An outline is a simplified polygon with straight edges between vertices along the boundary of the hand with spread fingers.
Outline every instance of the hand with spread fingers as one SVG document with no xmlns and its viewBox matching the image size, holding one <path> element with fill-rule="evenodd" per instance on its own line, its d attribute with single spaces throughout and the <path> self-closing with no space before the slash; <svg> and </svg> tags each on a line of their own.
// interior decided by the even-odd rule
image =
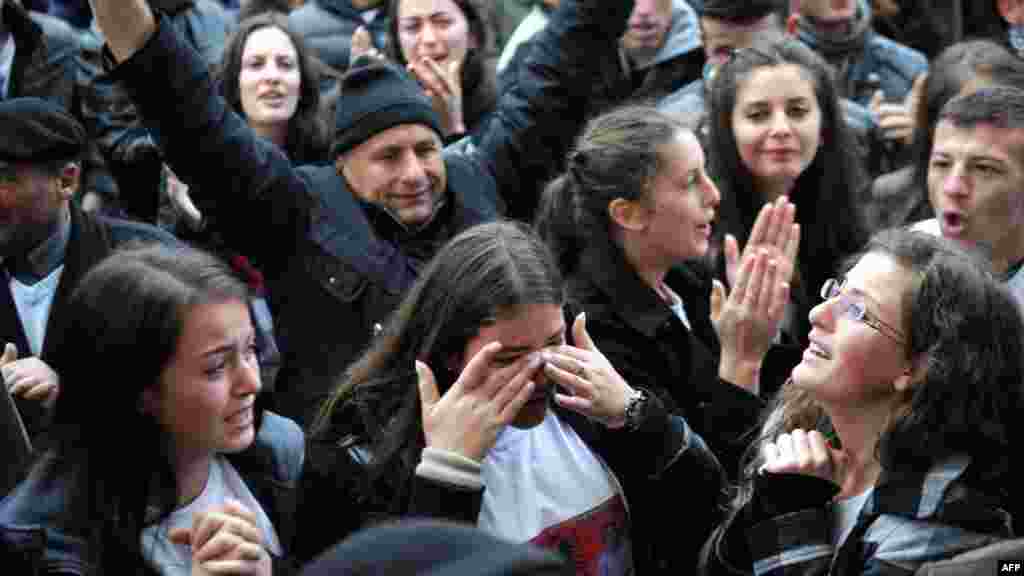
<svg viewBox="0 0 1024 576">
<path fill-rule="evenodd" d="M 526 355 L 510 365 L 496 368 L 494 358 L 501 349 L 501 343 L 491 342 L 479 350 L 467 364 L 454 384 L 441 397 L 432 369 L 418 360 L 416 364 L 421 404 L 423 427 L 427 446 L 455 453 L 479 462 L 495 442 L 500 431 L 513 420 L 530 397 L 535 385 L 535 379 L 542 364 L 540 354 Z"/>
<path fill-rule="evenodd" d="M 724 380 L 747 389 L 753 393 L 758 393 L 760 367 L 777 333 L 785 312 L 789 297 L 789 284 L 779 280 L 778 261 L 770 260 L 767 249 L 747 257 L 744 262 L 732 291 L 726 297 L 724 285 L 715 279 L 711 295 L 711 320 L 719 339 L 721 346 L 719 365 L 719 376 Z"/>
<path fill-rule="evenodd" d="M 464 133 L 466 128 L 464 123 L 462 101 L 463 97 L 461 73 L 463 62 L 454 60 L 441 63 L 425 57 L 408 63 L 408 69 L 417 79 L 427 95 L 431 98 L 434 109 L 438 115 L 446 135 Z"/>
<path fill-rule="evenodd" d="M 6 343 L 0 362 L 0 371 L 6 384 L 8 393 L 15 397 L 39 401 L 47 408 L 52 407 L 59 394 L 59 377 L 53 369 L 39 358 L 30 356 L 19 360 L 16 346 L 12 343 Z"/>
<path fill-rule="evenodd" d="M 847 460 L 846 454 L 829 446 L 824 436 L 816 430 L 806 431 L 794 428 L 790 433 L 782 434 L 774 441 L 764 445 L 761 456 L 763 461 L 761 471 L 771 473 L 790 473 L 814 476 L 839 484 L 844 477 Z"/>
<path fill-rule="evenodd" d="M 777 333 L 784 317 L 790 294 L 790 282 L 794 273 L 800 238 L 800 226 L 794 223 L 795 206 L 783 196 L 774 202 L 765 205 L 759 213 L 741 257 L 735 237 L 728 235 L 725 240 L 726 274 L 731 291 L 720 281 L 714 279 L 710 299 L 711 320 L 721 344 L 719 375 L 722 379 L 742 387 L 756 394 L 759 389 L 759 375 L 761 364 Z"/>
<path fill-rule="evenodd" d="M 581 313 L 575 320 L 572 327 L 575 346 L 562 345 L 543 352 L 545 375 L 570 394 L 556 393 L 555 400 L 560 406 L 577 412 L 610 428 L 620 428 L 625 424 L 626 406 L 634 391 L 597 347 L 586 330 L 585 315 Z"/>
<path fill-rule="evenodd" d="M 780 196 L 776 201 L 766 204 L 758 214 L 741 256 L 736 238 L 730 234 L 725 235 L 724 250 L 726 265 L 726 279 L 730 288 L 735 286 L 742 262 L 755 253 L 766 250 L 771 260 L 777 261 L 777 281 L 791 283 L 800 242 L 800 226 L 794 222 L 796 209 L 795 205 L 784 196 Z"/>
<path fill-rule="evenodd" d="M 258 526 L 255 514 L 236 500 L 227 500 L 223 506 L 194 514 L 191 529 L 172 529 L 168 536 L 173 543 L 192 547 L 192 576 L 224 575 L 270 576 L 272 569 L 270 556 L 264 545 L 264 535 Z"/>
</svg>

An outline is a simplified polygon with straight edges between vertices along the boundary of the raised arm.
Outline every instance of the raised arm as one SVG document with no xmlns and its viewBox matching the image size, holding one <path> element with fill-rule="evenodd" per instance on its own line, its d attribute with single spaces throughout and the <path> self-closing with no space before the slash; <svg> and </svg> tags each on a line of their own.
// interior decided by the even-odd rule
<svg viewBox="0 0 1024 576">
<path fill-rule="evenodd" d="M 157 19 L 144 0 L 92 0 L 93 8 L 116 64 L 110 77 L 121 84 L 131 96 L 145 124 L 159 144 L 167 163 L 178 177 L 191 187 L 198 209 L 212 221 L 229 245 L 244 251 L 272 270 L 286 264 L 285 259 L 294 252 L 290 247 L 302 239 L 308 223 L 308 188 L 283 152 L 271 143 L 256 136 L 242 117 L 233 112 L 219 93 L 204 61 L 174 30 L 169 21 Z"/>
<path fill-rule="evenodd" d="M 531 165 L 549 165 L 553 160 L 560 163 L 566 148 L 582 126 L 587 100 L 601 67 L 618 58 L 618 44 L 633 6 L 633 0 L 563 0 L 546 27 L 533 39 L 517 70 L 505 71 L 515 78 L 501 96 L 495 111 L 482 128 L 475 131 L 473 139 L 480 158 L 497 180 L 500 194 L 508 205 L 510 216 L 531 219 L 541 182 L 524 180 L 522 168 Z"/>
</svg>

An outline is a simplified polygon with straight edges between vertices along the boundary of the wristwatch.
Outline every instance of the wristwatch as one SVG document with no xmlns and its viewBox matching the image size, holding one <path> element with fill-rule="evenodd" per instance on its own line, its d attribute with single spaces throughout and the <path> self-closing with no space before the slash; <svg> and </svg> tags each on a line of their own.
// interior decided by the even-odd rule
<svg viewBox="0 0 1024 576">
<path fill-rule="evenodd" d="M 644 390 L 638 388 L 633 390 L 631 396 L 627 399 L 624 418 L 624 428 L 629 431 L 634 431 L 639 428 L 645 417 L 649 396 Z"/>
</svg>

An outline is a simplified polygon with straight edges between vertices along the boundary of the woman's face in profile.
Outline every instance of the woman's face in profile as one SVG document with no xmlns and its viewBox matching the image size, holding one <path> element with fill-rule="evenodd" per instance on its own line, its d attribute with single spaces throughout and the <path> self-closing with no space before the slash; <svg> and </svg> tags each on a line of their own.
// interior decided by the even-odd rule
<svg viewBox="0 0 1024 576">
<path fill-rule="evenodd" d="M 238 81 L 242 111 L 250 126 L 277 126 L 288 123 L 297 110 L 301 86 L 301 74 L 297 50 L 286 33 L 277 27 L 269 26 L 252 31 L 246 39 L 242 54 Z"/>
<path fill-rule="evenodd" d="M 246 449 L 255 439 L 254 400 L 261 387 L 260 374 L 255 345 L 255 334 L 247 304 L 239 299 L 195 305 L 186 313 L 174 354 L 162 372 L 157 386 L 147 389 L 143 395 L 144 409 L 155 417 L 161 426 L 174 440 L 176 453 L 192 457 L 203 457 L 217 453 L 233 453 Z"/>
<path fill-rule="evenodd" d="M 402 55 L 406 62 L 412 62 L 425 58 L 435 61 L 444 69 L 452 62 L 463 63 L 470 49 L 476 48 L 478 42 L 471 32 L 466 15 L 453 0 L 400 0 L 397 12 L 397 21 L 398 38 Z"/>
<path fill-rule="evenodd" d="M 806 390 L 823 405 L 859 411 L 889 404 L 899 398 L 896 389 L 907 382 L 910 377 L 905 341 L 903 294 L 911 280 L 910 273 L 889 256 L 881 253 L 868 253 L 862 257 L 843 279 L 838 292 L 812 309 L 810 313 L 811 331 L 808 337 L 810 343 L 800 363 L 792 372 L 793 384 Z"/>
<path fill-rule="evenodd" d="M 735 103 L 732 114 L 732 125 L 740 159 L 758 183 L 775 188 L 786 184 L 791 185 L 813 161 L 821 142 L 822 114 L 816 95 L 813 81 L 803 69 L 793 63 L 755 68 L 738 82 Z"/>
</svg>

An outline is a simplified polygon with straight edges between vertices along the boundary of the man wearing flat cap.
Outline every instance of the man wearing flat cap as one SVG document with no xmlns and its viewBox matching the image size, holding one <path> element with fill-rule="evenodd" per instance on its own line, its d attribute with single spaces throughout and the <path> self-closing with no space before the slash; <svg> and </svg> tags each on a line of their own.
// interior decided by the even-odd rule
<svg viewBox="0 0 1024 576">
<path fill-rule="evenodd" d="M 85 214 L 72 199 L 78 190 L 86 138 L 84 128 L 63 109 L 49 101 L 36 98 L 0 99 L 0 260 L 4 285 L 0 290 L 0 345 L 5 347 L 0 362 L 0 372 L 9 392 L 14 396 L 30 433 L 37 439 L 45 425 L 44 414 L 59 392 L 59 378 L 46 362 L 54 338 L 63 328 L 61 313 L 79 279 L 117 245 L 130 240 L 175 242 L 168 234 L 149 226 Z"/>
</svg>

